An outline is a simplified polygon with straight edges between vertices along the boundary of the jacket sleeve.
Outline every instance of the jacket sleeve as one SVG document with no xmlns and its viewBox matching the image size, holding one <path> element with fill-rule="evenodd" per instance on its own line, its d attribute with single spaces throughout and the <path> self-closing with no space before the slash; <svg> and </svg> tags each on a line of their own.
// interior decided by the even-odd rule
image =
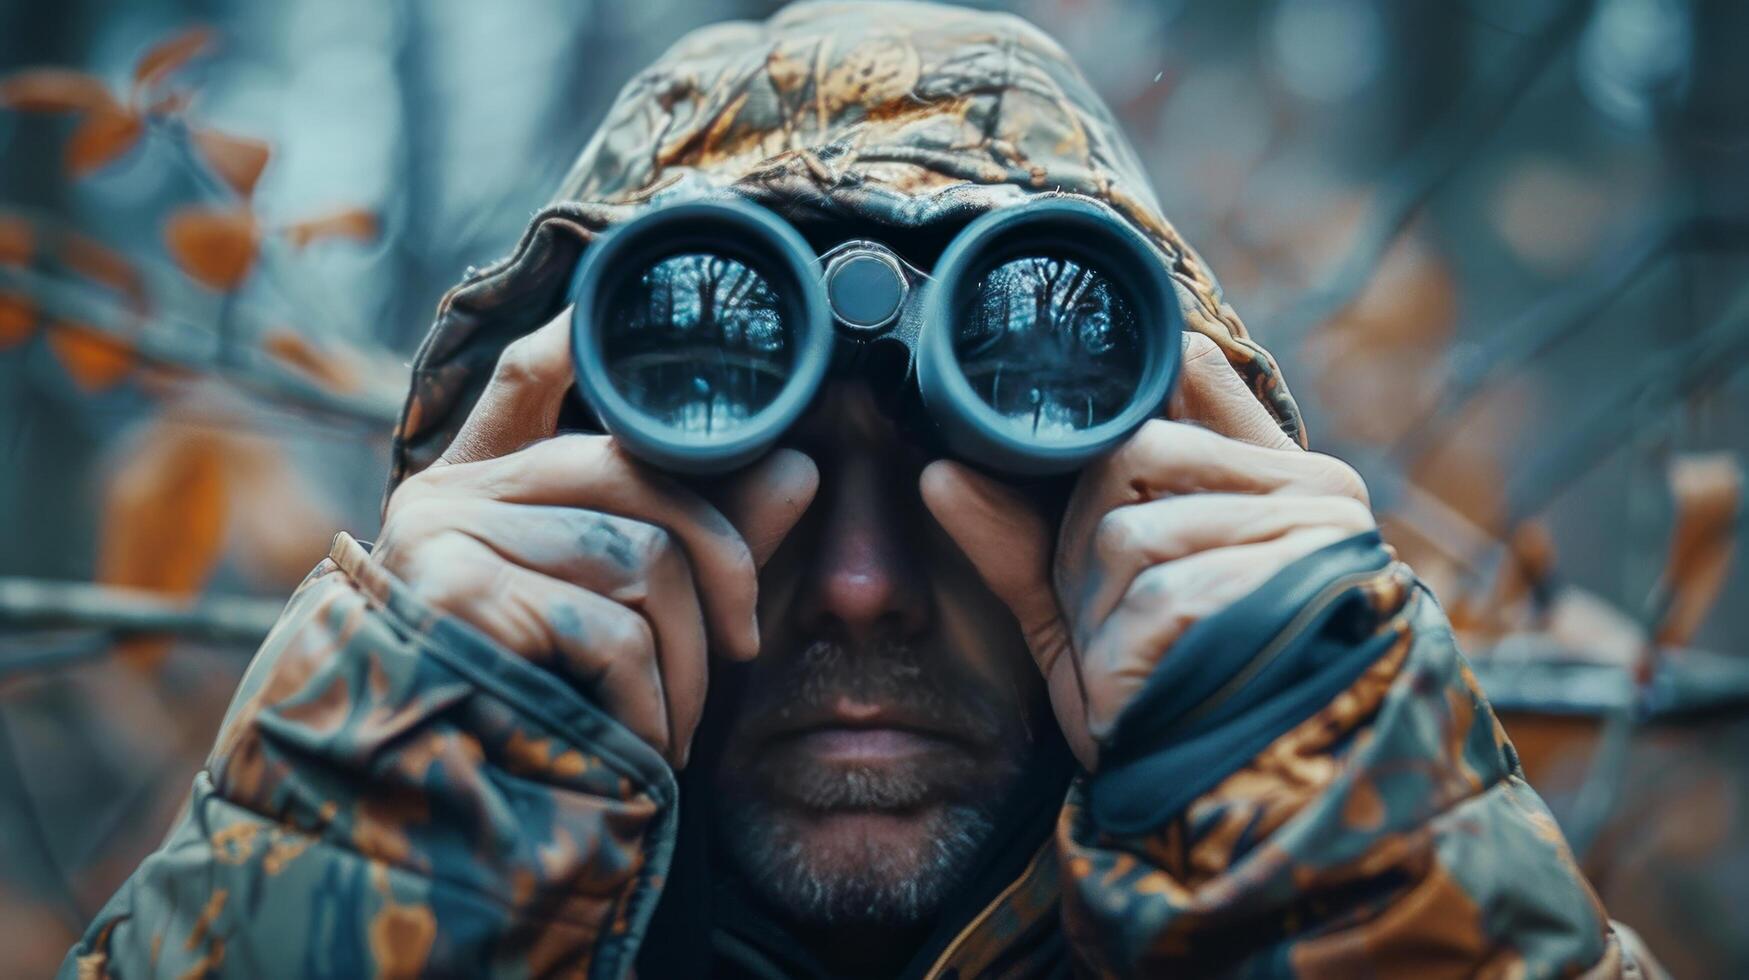
<svg viewBox="0 0 1749 980">
<path fill-rule="evenodd" d="M 459 621 L 431 613 L 343 533 L 330 556 L 300 587 L 245 675 L 206 765 L 168 836 L 105 906 L 63 964 L 62 976 L 407 976 L 432 970 L 460 975 L 627 974 L 657 895 L 675 835 L 674 777 L 657 754 L 552 676 L 501 649 Z"/>
<path fill-rule="evenodd" d="M 1524 779 L 1515 751 L 1475 683 L 1439 606 L 1373 532 L 1331 546 L 1290 566 L 1246 600 L 1186 632 L 1102 745 L 1100 770 L 1076 787 L 1059 826 L 1065 923 L 1083 968 L 1104 974 L 1353 977 L 1640 975 L 1658 969 L 1629 952 L 1584 878 L 1549 811 Z"/>
</svg>

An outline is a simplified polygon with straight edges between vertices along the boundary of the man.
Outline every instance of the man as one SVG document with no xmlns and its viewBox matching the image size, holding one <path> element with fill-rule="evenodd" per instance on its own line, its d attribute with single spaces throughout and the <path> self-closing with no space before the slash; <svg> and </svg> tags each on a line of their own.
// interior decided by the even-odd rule
<svg viewBox="0 0 1749 980">
<path fill-rule="evenodd" d="M 1379 541 L 1360 481 L 1345 464 L 1303 450 L 1297 411 L 1277 372 L 1162 215 L 1109 115 L 1053 43 L 1017 19 L 915 3 L 794 6 L 765 24 L 727 24 L 691 35 L 627 87 L 557 197 L 509 259 L 452 291 L 418 357 L 380 536 L 369 550 L 345 534 L 293 599 L 245 678 L 185 813 L 70 954 L 66 972 L 317 975 L 444 973 L 971 977 L 1058 974 L 1637 974 L 1640 968 L 1587 886 L 1455 649 L 1438 605 Z M 667 201 L 726 193 L 779 212 L 818 245 L 876 238 L 926 268 L 943 241 L 977 215 L 1047 192 L 1093 199 L 1147 236 L 1172 275 L 1189 329 L 1177 391 L 1160 417 L 1080 473 L 1063 499 L 930 456 L 901 434 L 866 381 L 836 378 L 777 450 L 732 478 L 683 481 L 636 461 L 608 436 L 579 430 L 565 285 L 595 233 Z"/>
</svg>

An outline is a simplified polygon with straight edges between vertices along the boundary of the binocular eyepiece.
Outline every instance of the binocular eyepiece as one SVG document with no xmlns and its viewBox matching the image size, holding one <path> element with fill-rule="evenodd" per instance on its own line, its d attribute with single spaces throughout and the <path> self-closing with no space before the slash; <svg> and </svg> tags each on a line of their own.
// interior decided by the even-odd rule
<svg viewBox="0 0 1749 980">
<path fill-rule="evenodd" d="M 955 235 L 930 274 L 919 271 L 878 241 L 850 241 L 817 255 L 796 229 L 768 210 L 732 199 L 693 201 L 653 210 L 605 233 L 589 246 L 572 281 L 573 347 L 579 389 L 606 431 L 638 458 L 680 473 L 718 473 L 744 465 L 770 449 L 807 408 L 831 371 L 861 363 L 857 349 L 897 341 L 908 350 L 907 383 L 947 452 L 1003 474 L 1039 476 L 1072 471 L 1118 443 L 1163 407 L 1178 368 L 1182 319 L 1166 269 L 1146 239 L 1123 221 L 1089 201 L 1051 196 L 987 213 Z"/>
</svg>

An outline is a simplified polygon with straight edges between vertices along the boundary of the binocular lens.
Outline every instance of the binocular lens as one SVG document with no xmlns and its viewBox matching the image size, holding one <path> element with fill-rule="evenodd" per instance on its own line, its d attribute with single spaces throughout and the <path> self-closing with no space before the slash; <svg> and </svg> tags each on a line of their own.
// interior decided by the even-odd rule
<svg viewBox="0 0 1749 980">
<path fill-rule="evenodd" d="M 1095 267 L 1066 257 L 1040 254 L 1013 258 L 992 267 L 967 294 L 954 326 L 954 351 L 961 371 L 974 393 L 1019 436 L 1042 442 L 1065 441 L 1114 419 L 1135 401 L 1141 382 L 1146 353 L 1134 304 L 1113 279 Z"/>
<path fill-rule="evenodd" d="M 731 433 L 773 402 L 790 378 L 796 345 L 781 299 L 767 279 L 737 259 L 707 252 L 690 252 L 664 257 L 624 281 L 608 298 L 600 326 L 602 360 L 613 385 L 629 403 L 655 423 L 687 435 L 706 436 Z"/>
</svg>

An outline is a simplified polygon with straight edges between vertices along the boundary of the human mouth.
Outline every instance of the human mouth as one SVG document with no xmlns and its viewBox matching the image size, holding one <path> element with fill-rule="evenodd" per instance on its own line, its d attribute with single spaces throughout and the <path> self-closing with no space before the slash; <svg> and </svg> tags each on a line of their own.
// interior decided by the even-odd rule
<svg viewBox="0 0 1749 980">
<path fill-rule="evenodd" d="M 796 732 L 779 741 L 788 743 L 787 748 L 820 762 L 859 765 L 896 764 L 954 747 L 952 741 L 938 735 L 896 727 L 835 726 L 829 725 Z"/>
</svg>

